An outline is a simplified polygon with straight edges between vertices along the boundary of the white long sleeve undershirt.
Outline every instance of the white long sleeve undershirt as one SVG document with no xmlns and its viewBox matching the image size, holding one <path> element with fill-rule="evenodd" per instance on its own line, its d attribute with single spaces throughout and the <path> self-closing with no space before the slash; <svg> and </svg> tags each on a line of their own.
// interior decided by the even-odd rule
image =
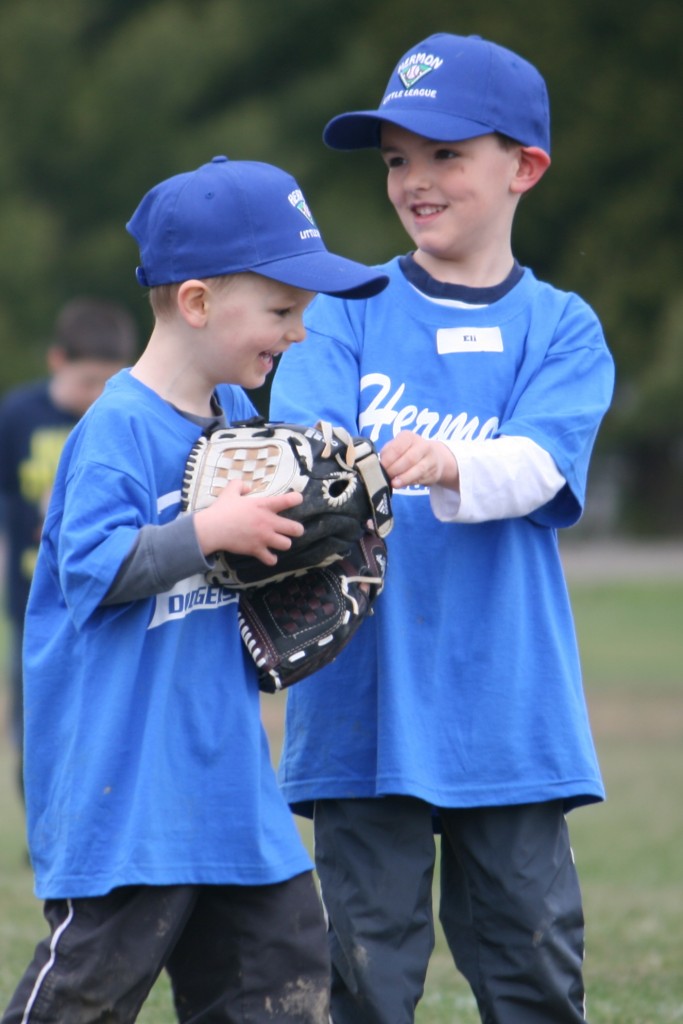
<svg viewBox="0 0 683 1024">
<path fill-rule="evenodd" d="M 518 436 L 503 436 L 476 442 L 450 441 L 443 442 L 456 458 L 459 467 L 460 489 L 456 491 L 437 485 L 431 487 L 430 498 L 432 509 L 437 519 L 445 522 L 476 523 L 506 518 L 523 517 L 550 501 L 566 483 L 550 454 L 529 438 Z"/>
</svg>

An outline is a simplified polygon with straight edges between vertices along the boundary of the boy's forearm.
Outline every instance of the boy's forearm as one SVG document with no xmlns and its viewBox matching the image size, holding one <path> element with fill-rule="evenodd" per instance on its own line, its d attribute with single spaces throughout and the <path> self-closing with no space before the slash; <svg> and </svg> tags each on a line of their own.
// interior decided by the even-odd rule
<svg viewBox="0 0 683 1024">
<path fill-rule="evenodd" d="M 528 515 L 554 498 L 566 483 L 550 454 L 528 438 L 505 436 L 481 442 L 444 442 L 444 446 L 451 451 L 459 467 L 459 494 L 441 480 L 431 491 L 432 507 L 436 516 L 443 521 L 467 522 L 472 523 Z"/>
<path fill-rule="evenodd" d="M 141 529 L 131 550 L 122 564 L 102 604 L 109 605 L 143 599 L 169 589 L 180 580 L 196 574 L 205 572 L 210 565 L 203 556 L 198 544 L 191 516 L 185 516 L 163 525 L 148 525 Z"/>
</svg>

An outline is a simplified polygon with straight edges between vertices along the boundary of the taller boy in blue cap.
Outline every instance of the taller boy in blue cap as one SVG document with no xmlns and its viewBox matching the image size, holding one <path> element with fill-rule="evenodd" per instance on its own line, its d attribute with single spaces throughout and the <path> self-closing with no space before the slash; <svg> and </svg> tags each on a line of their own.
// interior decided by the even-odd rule
<svg viewBox="0 0 683 1024">
<path fill-rule="evenodd" d="M 435 832 L 441 833 L 441 919 L 456 965 L 469 981 L 485 1024 L 573 1024 L 584 1019 L 582 905 L 565 819 L 568 809 L 602 799 L 603 789 L 588 722 L 572 620 L 555 532 L 576 522 L 583 509 L 590 452 L 613 389 L 613 364 L 595 315 L 581 299 L 544 284 L 514 259 L 510 233 L 520 198 L 538 183 L 551 162 L 546 85 L 536 69 L 511 51 L 477 37 L 437 34 L 412 47 L 397 64 L 378 109 L 342 114 L 327 125 L 323 138 L 334 148 L 378 147 L 388 169 L 388 195 L 415 248 L 381 268 L 391 279 L 384 293 L 358 304 L 316 299 L 307 315 L 308 344 L 285 355 L 274 380 L 271 414 L 280 419 L 329 419 L 373 438 L 394 486 L 395 528 L 388 542 L 391 581 L 374 616 L 335 664 L 289 693 L 281 779 L 287 800 L 303 813 L 314 811 L 316 857 L 328 919 L 333 966 L 332 1015 L 335 1024 L 406 1024 L 413 1021 L 434 940 L 432 909 Z"/>
<path fill-rule="evenodd" d="M 241 647 L 235 592 L 205 584 L 213 553 L 225 548 L 273 563 L 301 528 L 280 515 L 301 496 L 247 497 L 237 480 L 210 509 L 181 516 L 180 491 L 187 454 L 204 428 L 256 413 L 244 391 L 262 384 L 277 355 L 304 338 L 302 314 L 315 289 L 351 297 L 375 294 L 387 278 L 327 251 L 299 187 L 289 175 L 274 166 L 218 159 L 163 182 L 146 195 L 127 226 L 141 248 L 138 278 L 150 291 L 156 324 L 138 363 L 117 375 L 72 433 L 64 450 L 46 520 L 27 614 L 25 633 L 25 780 L 30 852 L 51 935 L 40 944 L 3 1018 L 3 1023 L 133 1022 L 161 970 L 169 972 L 179 1021 L 272 1024 L 328 1024 L 329 969 L 322 914 L 308 858 L 275 780 L 260 719 L 257 675 Z"/>
</svg>

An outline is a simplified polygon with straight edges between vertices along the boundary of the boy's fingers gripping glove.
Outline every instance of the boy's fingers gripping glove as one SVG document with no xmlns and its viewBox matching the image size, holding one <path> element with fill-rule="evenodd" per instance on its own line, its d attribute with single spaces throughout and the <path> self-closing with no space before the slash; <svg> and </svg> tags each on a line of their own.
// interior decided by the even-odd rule
<svg viewBox="0 0 683 1024">
<path fill-rule="evenodd" d="M 182 489 L 182 508 L 189 513 L 209 506 L 231 479 L 244 479 L 250 486 L 249 495 L 272 495 L 294 490 L 301 492 L 304 501 L 280 514 L 304 524 L 304 535 L 292 539 L 290 550 L 277 553 L 277 565 L 267 566 L 255 558 L 221 551 L 207 574 L 208 583 L 241 590 L 261 586 L 310 568 L 329 565 L 347 555 L 369 527 L 379 538 L 386 536 L 393 526 L 390 484 L 371 442 L 323 421 L 311 427 L 282 423 L 269 423 L 257 418 L 203 435 L 193 447 L 188 458 Z"/>
<path fill-rule="evenodd" d="M 372 607 L 382 589 L 386 572 L 386 544 L 378 534 L 368 528 L 359 539 L 353 541 L 347 554 L 331 564 L 310 568 L 298 574 L 240 593 L 239 621 L 242 638 L 257 667 L 260 690 L 272 693 L 288 687 L 333 661 L 350 640 L 366 616 L 372 612 Z"/>
</svg>

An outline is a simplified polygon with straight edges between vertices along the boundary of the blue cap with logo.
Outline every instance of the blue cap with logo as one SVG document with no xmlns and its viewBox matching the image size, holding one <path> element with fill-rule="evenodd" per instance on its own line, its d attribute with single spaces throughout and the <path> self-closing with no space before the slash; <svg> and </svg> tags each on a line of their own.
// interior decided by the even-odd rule
<svg viewBox="0 0 683 1024">
<path fill-rule="evenodd" d="M 363 298 L 378 294 L 387 284 L 388 278 L 355 261 L 328 252 L 301 190 L 292 175 L 268 163 L 230 160 L 225 156 L 218 156 L 194 170 L 176 175 L 153 187 L 143 198 L 126 226 L 138 243 L 141 263 L 136 272 L 138 283 L 147 287 L 250 271 L 301 289 L 349 298 Z"/>
<path fill-rule="evenodd" d="M 399 61 L 390 79 L 378 109 L 352 112 L 336 116 L 324 128 L 323 139 L 333 149 L 347 150 L 380 146 L 380 123 L 387 121 L 427 138 L 439 141 L 459 141 L 495 132 L 501 133 L 526 146 L 536 146 L 550 154 L 549 100 L 545 81 L 535 67 L 512 51 L 475 35 L 467 36 L 440 33 L 432 35 L 409 50 Z"/>
</svg>

